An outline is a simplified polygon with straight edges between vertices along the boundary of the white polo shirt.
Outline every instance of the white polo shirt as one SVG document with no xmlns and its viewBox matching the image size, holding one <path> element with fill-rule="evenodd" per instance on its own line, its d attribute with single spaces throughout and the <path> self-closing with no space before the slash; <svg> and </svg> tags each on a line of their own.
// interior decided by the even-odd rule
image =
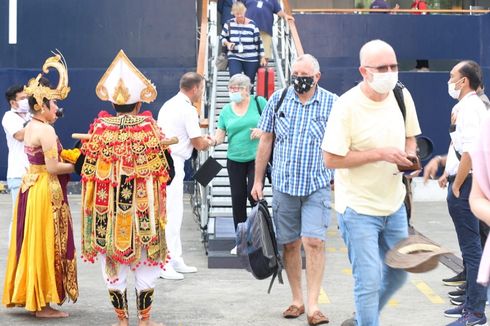
<svg viewBox="0 0 490 326">
<path fill-rule="evenodd" d="M 454 132 L 450 133 L 452 143 L 448 152 L 447 160 L 445 169 L 448 175 L 455 175 L 459 167 L 459 161 L 455 153 L 457 150 L 461 155 L 465 152 L 469 153 L 473 150 L 480 133 L 480 127 L 485 118 L 488 114 L 485 105 L 476 93 L 473 91 L 464 96 L 453 108 L 452 112 L 457 115 L 456 122 L 456 128 Z"/>
<path fill-rule="evenodd" d="M 26 171 L 29 165 L 27 157 L 24 151 L 24 143 L 15 139 L 14 134 L 24 128 L 24 123 L 29 121 L 28 114 L 24 118 L 11 109 L 4 114 L 2 121 L 2 125 L 6 135 L 8 150 L 8 161 L 7 178 L 22 178 Z"/>
<path fill-rule="evenodd" d="M 160 110 L 158 116 L 157 124 L 161 127 L 163 132 L 167 138 L 174 137 L 178 137 L 179 143 L 170 146 L 172 156 L 177 155 L 185 160 L 190 158 L 192 154 L 193 146 L 190 139 L 202 136 L 201 132 L 198 115 L 196 109 L 192 104 L 190 99 L 184 94 L 180 92 L 166 102 L 164 104 Z"/>
</svg>

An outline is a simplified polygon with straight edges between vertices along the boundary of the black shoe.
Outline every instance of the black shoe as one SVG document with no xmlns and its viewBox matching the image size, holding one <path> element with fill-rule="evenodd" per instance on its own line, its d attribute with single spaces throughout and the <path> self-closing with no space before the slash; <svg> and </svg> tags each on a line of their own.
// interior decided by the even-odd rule
<svg viewBox="0 0 490 326">
<path fill-rule="evenodd" d="M 461 272 L 453 277 L 444 279 L 442 281 L 444 285 L 449 286 L 458 286 L 464 283 L 466 279 L 466 275 Z"/>
<path fill-rule="evenodd" d="M 457 288 L 460 290 L 466 290 L 467 286 L 466 282 L 465 281 L 464 283 L 458 286 Z"/>
<path fill-rule="evenodd" d="M 467 295 L 464 295 L 460 296 L 456 298 L 451 298 L 450 301 L 453 305 L 458 305 L 458 306 L 463 304 L 465 302 L 466 296 Z"/>
<path fill-rule="evenodd" d="M 457 289 L 459 290 L 452 291 L 451 290 L 448 294 L 449 297 L 453 299 L 458 297 L 463 296 L 467 293 L 466 292 L 465 290 L 461 290 Z"/>
</svg>

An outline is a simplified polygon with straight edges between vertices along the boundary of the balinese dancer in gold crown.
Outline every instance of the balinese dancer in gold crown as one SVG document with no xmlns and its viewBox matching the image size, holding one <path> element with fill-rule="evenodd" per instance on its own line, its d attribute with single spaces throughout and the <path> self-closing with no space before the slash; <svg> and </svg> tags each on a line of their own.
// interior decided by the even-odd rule
<svg viewBox="0 0 490 326">
<path fill-rule="evenodd" d="M 157 92 L 155 87 L 133 64 L 121 49 L 97 85 L 96 94 L 102 100 L 111 102 L 117 114 L 113 117 L 103 110 L 92 125 L 87 139 L 83 141 L 82 150 L 85 160 L 81 168 L 82 182 L 82 208 L 83 212 L 82 237 L 82 253 L 85 260 L 92 261 L 96 258 L 101 262 L 103 276 L 120 325 L 128 325 L 127 277 L 131 270 L 135 276 L 136 298 L 139 321 L 139 325 L 158 325 L 150 320 L 150 310 L 152 305 L 155 283 L 167 260 L 167 249 L 165 237 L 166 211 L 166 185 L 170 181 L 173 168 L 167 146 L 173 142 L 167 140 L 148 111 L 139 114 L 142 102 L 150 103 L 156 98 Z"/>
<path fill-rule="evenodd" d="M 74 302 L 78 299 L 78 292 L 76 258 L 73 233 L 73 225 L 67 199 L 67 184 L 70 173 L 74 172 L 74 165 L 63 161 L 60 155 L 62 147 L 52 124 L 56 119 L 58 110 L 57 101 L 65 99 L 70 90 L 66 65 L 60 53 L 46 60 L 43 66 L 43 72 L 48 73 L 49 68 L 55 68 L 59 74 L 59 81 L 56 88 L 50 87 L 49 81 L 40 74 L 29 81 L 25 89 L 33 119 L 27 124 L 24 137 L 25 149 L 30 165 L 22 180 L 21 188 L 14 209 L 14 214 L 2 303 L 8 307 L 23 306 L 27 310 L 35 313 L 36 317 L 68 317 L 67 313 L 51 308 L 50 303 L 62 304 L 65 300 L 70 299 Z"/>
</svg>

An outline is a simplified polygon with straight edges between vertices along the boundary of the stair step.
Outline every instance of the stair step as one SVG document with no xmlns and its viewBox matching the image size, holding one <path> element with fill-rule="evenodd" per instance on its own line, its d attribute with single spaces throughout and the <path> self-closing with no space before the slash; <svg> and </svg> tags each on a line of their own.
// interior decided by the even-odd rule
<svg viewBox="0 0 490 326">
<path fill-rule="evenodd" d="M 227 196 L 228 197 L 212 197 L 211 200 L 211 204 L 210 204 L 212 208 L 217 207 L 230 207 L 232 206 L 231 201 L 231 197 Z M 265 195 L 264 199 L 267 200 L 268 204 L 272 203 L 272 196 Z"/>
<path fill-rule="evenodd" d="M 210 207 L 209 216 L 209 218 L 220 216 L 232 217 L 233 216 L 232 209 L 231 207 Z"/>
<path fill-rule="evenodd" d="M 229 186 L 217 186 L 213 181 L 213 186 L 211 192 L 212 196 L 231 196 L 231 190 Z M 265 196 L 268 197 L 272 197 L 272 188 L 269 186 L 265 186 L 263 191 Z"/>
<path fill-rule="evenodd" d="M 226 251 L 208 251 L 208 268 L 213 269 L 243 269 L 243 265 L 238 256 L 229 254 L 231 249 Z"/>
<path fill-rule="evenodd" d="M 221 268 L 224 269 L 244 269 L 241 259 L 236 255 L 231 255 L 229 250 L 224 250 L 220 251 L 208 251 L 208 268 L 213 269 Z M 302 269 L 305 269 L 306 265 L 306 261 L 304 251 L 302 251 Z M 280 252 L 281 257 L 283 256 L 281 250 Z M 266 282 L 270 282 L 269 278 Z"/>
<path fill-rule="evenodd" d="M 226 217 L 230 218 L 233 216 L 231 204 L 227 207 L 219 206 L 212 206 L 210 207 L 209 216 L 210 219 L 216 217 Z M 272 201 L 272 197 L 266 199 L 269 205 L 269 209 L 272 213 L 272 209 L 271 205 Z M 247 214 L 249 214 L 252 208 L 248 207 L 247 210 Z"/>
</svg>

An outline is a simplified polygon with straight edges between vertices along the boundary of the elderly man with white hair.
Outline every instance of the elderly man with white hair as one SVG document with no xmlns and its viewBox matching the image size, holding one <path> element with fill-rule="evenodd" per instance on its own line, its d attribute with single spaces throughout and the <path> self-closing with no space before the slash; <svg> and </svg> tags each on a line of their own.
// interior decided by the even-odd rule
<svg viewBox="0 0 490 326">
<path fill-rule="evenodd" d="M 400 241 L 408 236 L 408 226 L 404 204 L 405 190 L 397 165 L 411 166 L 410 157 L 416 155 L 416 135 L 421 134 L 414 103 L 408 90 L 404 87 L 403 92 L 406 109 L 405 121 L 393 92 L 398 79 L 398 66 L 395 52 L 389 44 L 380 40 L 374 40 L 365 44 L 360 51 L 360 71 L 363 81 L 342 95 L 336 103 L 329 120 L 322 145 L 326 167 L 336 169 L 335 184 L 335 208 L 338 213 L 339 227 L 347 247 L 355 282 L 354 292 L 356 309 L 355 320 L 351 320 L 350 325 L 379 325 L 379 313 L 389 299 L 406 281 L 407 276 L 405 271 L 388 267 L 384 261 L 385 254 Z"/>
<path fill-rule="evenodd" d="M 336 95 L 318 86 L 321 74 L 318 62 L 313 56 L 306 54 L 298 57 L 292 66 L 292 86 L 274 93 L 265 108 L 258 126 L 263 131 L 256 158 L 255 179 L 252 195 L 256 201 L 263 197 L 263 180 L 267 163 L 274 146 L 272 175 L 273 197 L 273 215 L 276 228 L 278 244 L 284 244 L 284 256 L 285 266 L 292 294 L 292 303 L 283 313 L 283 318 L 296 318 L 305 313 L 305 308 L 301 285 L 301 270 L 302 266 L 301 247 L 303 245 L 306 257 L 307 299 L 307 318 L 309 325 L 318 325 L 328 323 L 328 318 L 319 310 L 318 301 L 324 270 L 326 232 L 330 218 L 330 182 L 334 173 L 323 165 L 321 147 L 323 136 L 332 106 L 337 99 Z"/>
</svg>

